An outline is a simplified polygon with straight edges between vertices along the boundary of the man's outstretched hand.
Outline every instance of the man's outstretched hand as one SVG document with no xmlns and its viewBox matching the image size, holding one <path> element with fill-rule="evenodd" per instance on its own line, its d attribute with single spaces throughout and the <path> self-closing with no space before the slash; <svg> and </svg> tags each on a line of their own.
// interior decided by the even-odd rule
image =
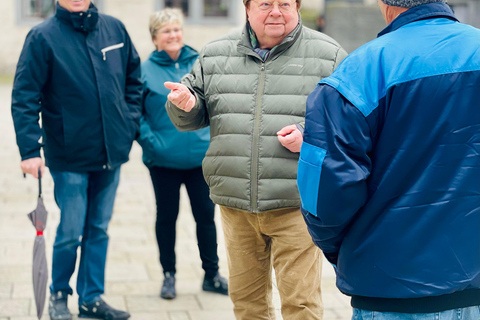
<svg viewBox="0 0 480 320">
<path fill-rule="evenodd" d="M 171 90 L 167 97 L 167 99 L 171 102 L 178 108 L 186 112 L 190 112 L 197 102 L 195 97 L 186 86 L 180 83 L 169 82 L 165 82 L 164 84 L 166 88 Z"/>
</svg>

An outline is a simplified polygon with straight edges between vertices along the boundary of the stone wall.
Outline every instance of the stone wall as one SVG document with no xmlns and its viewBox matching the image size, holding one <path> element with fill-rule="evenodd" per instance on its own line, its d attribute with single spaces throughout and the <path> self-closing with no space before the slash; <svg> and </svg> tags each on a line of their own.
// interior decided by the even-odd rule
<svg viewBox="0 0 480 320">
<path fill-rule="evenodd" d="M 326 1 L 326 20 L 325 33 L 332 37 L 337 41 L 350 53 L 365 43 L 376 38 L 377 34 L 386 27 L 386 25 L 376 1 L 362 3 L 345 1 Z M 457 18 L 462 22 L 480 28 L 480 0 L 448 0 L 449 5 L 451 5 L 456 13 Z"/>
<path fill-rule="evenodd" d="M 325 33 L 337 40 L 349 53 L 365 43 L 375 38 L 378 32 L 385 28 L 385 23 L 375 0 L 364 0 L 364 3 L 357 1 L 353 2 L 344 0 L 342 1 L 329 1 L 325 2 L 326 20 Z M 156 9 L 155 0 L 103 0 L 103 12 L 118 18 L 123 21 L 142 60 L 145 60 L 154 48 L 148 30 L 148 23 L 149 15 Z M 0 0 L 0 74 L 13 74 L 27 33 L 33 25 L 23 24 L 18 23 L 16 6 L 19 0 Z M 236 6 L 233 10 L 237 15 L 235 24 L 206 26 L 202 25 L 186 25 L 184 29 L 184 42 L 199 51 L 206 43 L 242 26 L 245 20 L 245 16 L 243 4 L 240 0 L 233 0 Z M 461 21 L 480 27 L 480 0 L 448 0 L 449 4 L 453 5 Z M 322 11 L 324 1 L 314 0 L 302 0 L 302 8 Z"/>
<path fill-rule="evenodd" d="M 366 5 L 359 3 L 337 2 L 327 2 L 325 20 L 326 20 L 325 33 L 333 38 L 349 53 L 369 41 L 375 39 L 377 35 L 386 25 L 379 8 L 377 4 L 373 5 Z"/>
</svg>

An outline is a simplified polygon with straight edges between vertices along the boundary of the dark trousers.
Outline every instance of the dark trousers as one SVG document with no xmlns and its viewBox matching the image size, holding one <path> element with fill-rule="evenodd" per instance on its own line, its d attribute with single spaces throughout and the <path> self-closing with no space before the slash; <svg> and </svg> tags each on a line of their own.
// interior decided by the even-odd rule
<svg viewBox="0 0 480 320">
<path fill-rule="evenodd" d="M 182 170 L 158 167 L 149 168 L 155 194 L 157 210 L 156 229 L 156 234 L 160 255 L 160 262 L 164 272 L 176 272 L 175 242 L 176 238 L 176 221 L 179 213 L 180 191 L 181 184 L 184 183 L 189 197 L 193 215 L 196 222 L 196 231 L 199 251 L 202 262 L 202 267 L 205 271 L 207 277 L 211 277 L 215 276 L 219 269 L 218 262 L 216 232 L 216 228 L 214 220 L 214 212 L 215 206 L 209 197 L 209 189 L 204 179 L 201 167 L 187 170 Z"/>
</svg>

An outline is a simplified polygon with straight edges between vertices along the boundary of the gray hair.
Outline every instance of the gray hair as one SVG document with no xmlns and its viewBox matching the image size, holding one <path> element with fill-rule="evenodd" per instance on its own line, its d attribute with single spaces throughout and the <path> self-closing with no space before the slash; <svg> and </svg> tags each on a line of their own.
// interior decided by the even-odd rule
<svg viewBox="0 0 480 320">
<path fill-rule="evenodd" d="M 149 29 L 152 39 L 154 39 L 159 28 L 167 24 L 175 23 L 175 22 L 182 26 L 184 19 L 183 14 L 181 10 L 177 8 L 166 8 L 162 10 L 155 12 L 150 15 L 149 25 Z"/>
</svg>

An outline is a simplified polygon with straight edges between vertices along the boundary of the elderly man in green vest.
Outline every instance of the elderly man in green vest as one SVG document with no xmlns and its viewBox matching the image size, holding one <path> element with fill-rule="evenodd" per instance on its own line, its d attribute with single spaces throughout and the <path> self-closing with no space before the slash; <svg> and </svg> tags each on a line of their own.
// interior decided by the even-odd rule
<svg viewBox="0 0 480 320">
<path fill-rule="evenodd" d="M 321 79 L 330 75 L 347 54 L 338 43 L 324 34 L 303 27 L 299 15 L 300 0 L 263 1 L 244 0 L 248 22 L 241 32 L 232 33 L 205 46 L 191 72 L 178 83 L 166 82 L 165 86 L 171 90 L 166 107 L 171 120 L 180 130 L 195 130 L 210 125 L 211 143 L 203 163 L 203 172 L 209 186 L 211 199 L 220 206 L 229 266 L 229 292 L 237 319 L 275 319 L 272 301 L 272 265 L 275 270 L 277 283 L 282 303 L 283 319 L 323 319 L 323 309 L 320 289 L 321 267 L 321 251 L 315 248 L 306 228 L 300 209 L 300 200 L 296 184 L 298 157 L 301 143 L 307 96 Z"/>
</svg>

